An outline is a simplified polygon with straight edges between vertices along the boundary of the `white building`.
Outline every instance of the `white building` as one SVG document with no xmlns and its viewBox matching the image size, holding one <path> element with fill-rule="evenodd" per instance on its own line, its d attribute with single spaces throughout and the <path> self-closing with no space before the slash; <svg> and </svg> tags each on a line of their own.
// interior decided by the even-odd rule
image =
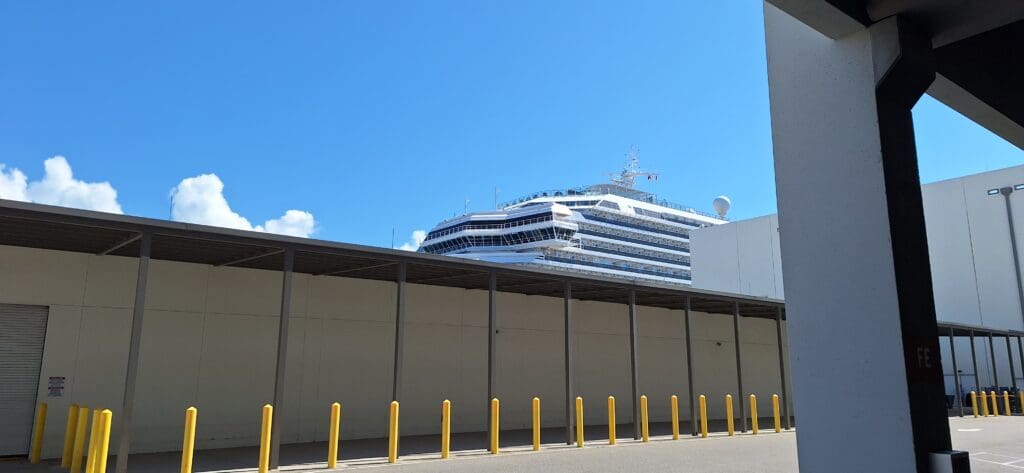
<svg viewBox="0 0 1024 473">
<path fill-rule="evenodd" d="M 1024 331 L 1024 313 L 1021 308 L 1005 197 L 997 190 L 1024 185 L 1024 165 L 922 185 L 922 191 L 937 318 L 940 323 L 959 324 L 1002 330 Z M 784 300 L 780 247 L 780 223 L 776 214 L 693 231 L 691 238 L 694 287 Z M 1013 361 L 1017 387 L 1024 386 L 1019 349 L 1016 340 L 1011 340 L 1009 354 L 1003 338 L 997 338 L 990 350 L 986 334 L 979 333 L 976 342 L 980 383 L 985 387 L 994 385 L 998 378 L 999 386 L 1010 386 L 1010 357 Z M 1017 248 L 1024 249 L 1024 190 L 1018 189 L 1009 194 Z M 966 390 L 975 389 L 968 340 L 957 336 L 956 347 L 961 376 Z M 943 340 L 942 347 L 949 393 L 954 392 L 948 342 Z M 991 354 L 994 350 L 996 365 L 993 372 Z"/>
</svg>

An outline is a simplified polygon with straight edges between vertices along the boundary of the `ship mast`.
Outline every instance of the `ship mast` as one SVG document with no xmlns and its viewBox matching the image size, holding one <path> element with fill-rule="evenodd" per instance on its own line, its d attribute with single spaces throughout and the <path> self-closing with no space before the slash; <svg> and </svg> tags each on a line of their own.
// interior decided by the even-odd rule
<svg viewBox="0 0 1024 473">
<path fill-rule="evenodd" d="M 618 173 L 609 173 L 610 180 L 613 184 L 627 188 L 633 189 L 637 177 L 645 177 L 649 180 L 657 180 L 659 174 L 655 173 L 642 171 L 639 166 L 639 155 L 638 148 L 633 144 L 626 155 L 627 162 L 623 170 Z"/>
</svg>

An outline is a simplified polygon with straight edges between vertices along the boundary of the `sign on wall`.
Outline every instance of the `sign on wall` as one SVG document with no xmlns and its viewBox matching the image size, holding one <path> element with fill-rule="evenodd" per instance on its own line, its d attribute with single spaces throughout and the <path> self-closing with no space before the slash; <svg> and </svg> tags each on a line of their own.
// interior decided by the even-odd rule
<svg viewBox="0 0 1024 473">
<path fill-rule="evenodd" d="M 50 376 L 48 382 L 48 397 L 63 397 L 65 385 L 66 378 L 62 376 Z"/>
</svg>

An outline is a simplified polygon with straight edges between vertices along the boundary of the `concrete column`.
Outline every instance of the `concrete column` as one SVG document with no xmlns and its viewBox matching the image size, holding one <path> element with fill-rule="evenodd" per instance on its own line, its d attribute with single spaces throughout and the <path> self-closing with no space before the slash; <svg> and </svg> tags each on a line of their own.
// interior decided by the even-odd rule
<svg viewBox="0 0 1024 473">
<path fill-rule="evenodd" d="M 281 435 L 283 428 L 283 413 L 286 407 L 284 398 L 285 388 L 285 379 L 287 360 L 287 347 L 290 316 L 290 306 L 292 287 L 292 278 L 294 262 L 294 250 L 290 248 L 285 250 L 282 281 L 282 289 L 279 319 L 279 328 L 274 389 L 272 426 L 271 435 L 270 468 L 277 470 L 279 463 L 281 440 Z"/>
<path fill-rule="evenodd" d="M 131 426 L 133 414 L 138 367 L 144 312 L 152 238 L 152 234 L 147 231 L 142 234 L 138 267 L 136 289 L 132 315 L 131 332 L 122 408 L 120 415 L 120 436 L 115 469 L 116 473 L 126 473 L 128 457 L 130 452 Z"/>
<path fill-rule="evenodd" d="M 910 109 L 935 76 L 928 62 L 930 44 L 895 17 L 832 40 L 771 5 L 765 4 L 766 45 L 783 274 L 785 279 L 794 407 L 802 415 L 797 437 L 801 471 L 929 471 L 929 453 L 951 449 L 934 306 Z M 842 432 L 848 447 L 834 449 L 836 432 Z M 845 415 L 834 416 L 834 407 L 842 405 Z M 886 418 L 886 429 L 879 429 L 877 419 Z"/>
</svg>

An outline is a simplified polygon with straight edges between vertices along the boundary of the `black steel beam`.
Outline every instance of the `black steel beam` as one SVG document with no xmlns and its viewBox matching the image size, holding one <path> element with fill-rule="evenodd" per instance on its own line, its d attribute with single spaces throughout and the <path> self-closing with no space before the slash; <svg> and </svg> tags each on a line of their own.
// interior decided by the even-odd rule
<svg viewBox="0 0 1024 473">
<path fill-rule="evenodd" d="M 981 387 L 979 374 L 978 369 L 976 351 L 974 337 L 975 335 L 973 330 L 969 332 L 969 336 L 971 352 L 972 365 L 974 373 L 975 387 L 975 391 L 981 391 Z"/>
<path fill-rule="evenodd" d="M 282 272 L 282 282 L 278 340 L 277 346 L 274 391 L 272 404 L 273 408 L 270 453 L 270 468 L 276 470 L 279 465 L 281 438 L 281 433 L 283 429 L 283 412 L 285 408 L 285 378 L 287 363 L 287 355 L 290 314 L 294 260 L 294 250 L 288 249 L 285 254 Z"/>
<path fill-rule="evenodd" d="M 640 413 L 638 385 L 638 323 L 637 318 L 636 295 L 634 290 L 630 290 L 628 300 L 628 314 L 630 345 L 631 400 L 633 415 L 634 439 L 640 439 Z"/>
<path fill-rule="evenodd" d="M 270 256 L 276 255 L 285 252 L 285 249 L 276 249 L 270 251 L 248 256 L 225 262 L 214 265 L 218 267 L 229 266 L 241 263 L 255 260 Z M 294 253 L 293 258 L 294 260 Z"/>
<path fill-rule="evenodd" d="M 690 412 L 691 435 L 696 436 L 697 434 L 696 403 L 693 370 L 693 357 L 692 342 L 691 319 L 691 305 L 690 297 L 686 295 L 684 305 L 685 347 L 687 369 L 688 393 Z"/>
<path fill-rule="evenodd" d="M 406 305 L 406 288 L 407 266 L 406 262 L 399 262 L 396 280 L 396 313 L 394 347 L 394 356 L 392 396 L 393 401 L 399 401 L 400 397 L 402 378 L 402 370 L 404 351 L 404 332 Z"/>
<path fill-rule="evenodd" d="M 777 342 L 779 353 L 779 362 L 781 382 L 781 392 L 782 396 L 781 403 L 781 409 L 785 422 L 785 427 L 788 431 L 791 427 L 791 419 L 788 408 L 789 404 L 787 389 L 787 379 L 785 365 L 785 360 L 786 350 L 783 343 L 782 324 L 782 308 L 777 308 L 776 322 Z"/>
<path fill-rule="evenodd" d="M 963 401 L 956 352 L 955 342 L 953 330 L 949 329 L 949 343 L 952 362 L 953 367 L 955 391 L 954 401 L 959 405 L 959 417 L 963 417 L 964 411 Z"/>
<path fill-rule="evenodd" d="M 495 387 L 496 383 L 496 339 L 497 329 L 496 298 L 497 274 L 492 271 L 489 276 L 488 307 L 488 345 L 487 388 L 487 402 L 485 403 L 487 414 L 488 426 L 490 426 L 492 421 L 491 416 L 490 401 L 496 397 Z M 491 429 L 488 427 L 488 435 L 491 436 Z"/>
<path fill-rule="evenodd" d="M 141 239 L 144 235 L 140 232 L 130 237 L 125 239 L 114 245 L 104 250 L 97 253 L 97 255 L 106 255 L 121 248 Z"/>
<path fill-rule="evenodd" d="M 574 375 L 574 326 L 572 314 L 572 282 L 565 282 L 564 291 L 564 346 L 565 352 L 564 356 L 565 366 L 565 416 L 566 442 L 569 446 L 574 443 L 575 436 L 574 427 L 575 421 L 573 413 L 575 392 L 574 391 L 575 376 Z"/>
<path fill-rule="evenodd" d="M 126 374 L 120 419 L 120 433 L 119 444 L 115 468 L 115 473 L 126 473 L 128 457 L 130 452 L 131 426 L 133 415 L 144 314 L 145 302 L 148 278 L 148 271 L 152 242 L 152 233 L 142 233 L 137 274 L 137 278 L 135 296 L 133 305 L 128 356 Z"/>
<path fill-rule="evenodd" d="M 737 373 L 739 413 L 742 420 L 742 428 L 741 432 L 746 432 L 748 423 L 746 416 L 746 410 L 745 406 L 746 400 L 744 394 L 742 368 L 741 339 L 739 304 L 735 302 L 733 315 L 734 323 L 734 335 Z"/>
</svg>

